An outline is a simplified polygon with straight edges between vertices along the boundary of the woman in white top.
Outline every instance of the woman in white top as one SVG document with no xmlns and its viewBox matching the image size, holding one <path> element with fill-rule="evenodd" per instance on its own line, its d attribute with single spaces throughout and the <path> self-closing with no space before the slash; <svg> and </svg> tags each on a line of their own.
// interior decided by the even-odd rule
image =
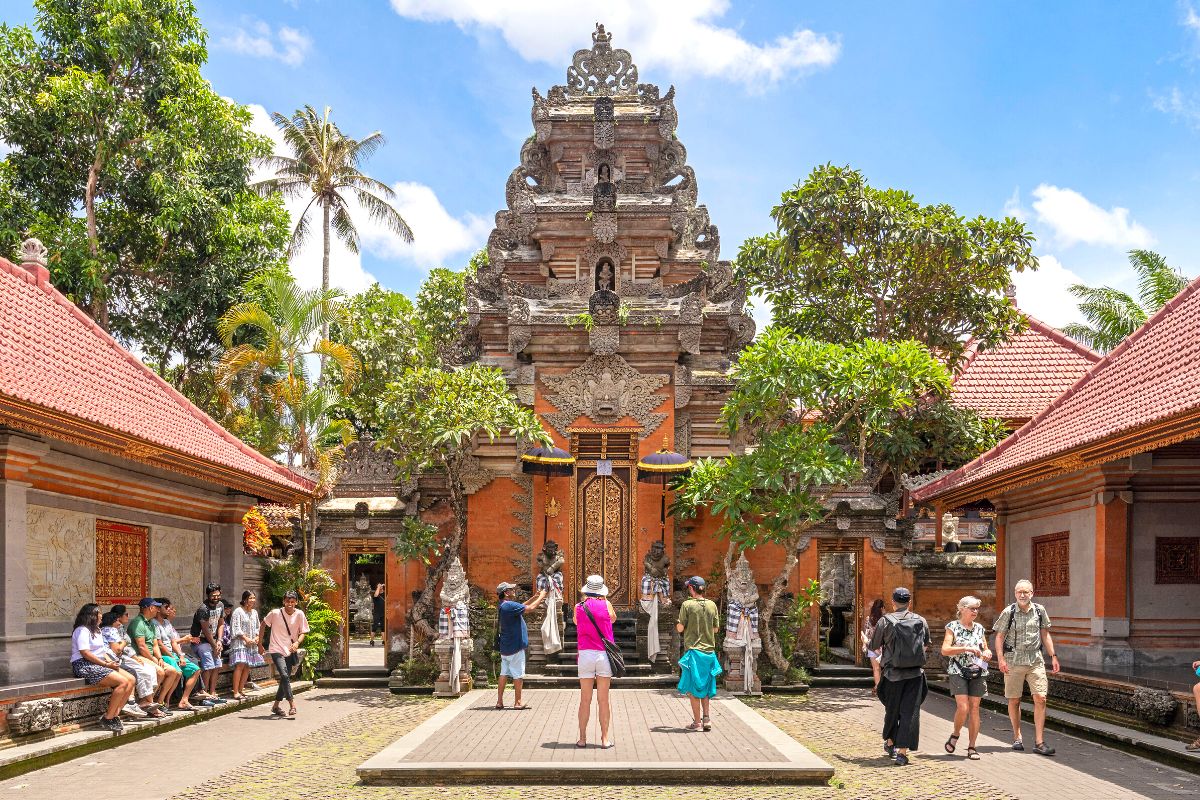
<svg viewBox="0 0 1200 800">
<path fill-rule="evenodd" d="M 97 604 L 87 603 L 82 606 L 74 622 L 72 638 L 71 667 L 74 675 L 85 680 L 87 685 L 97 685 L 112 689 L 106 713 L 99 722 L 101 728 L 119 733 L 123 727 L 118 717 L 126 703 L 131 699 L 135 685 L 134 677 L 120 669 L 118 660 L 106 643 L 100 631 L 101 610 Z"/>
<path fill-rule="evenodd" d="M 239 606 L 233 610 L 230 625 L 230 662 L 233 666 L 232 687 L 234 700 L 245 699 L 244 689 L 251 667 L 263 666 L 265 663 L 259 651 L 260 637 L 260 619 L 256 608 L 257 602 L 255 594 L 250 591 L 244 591 Z"/>
</svg>

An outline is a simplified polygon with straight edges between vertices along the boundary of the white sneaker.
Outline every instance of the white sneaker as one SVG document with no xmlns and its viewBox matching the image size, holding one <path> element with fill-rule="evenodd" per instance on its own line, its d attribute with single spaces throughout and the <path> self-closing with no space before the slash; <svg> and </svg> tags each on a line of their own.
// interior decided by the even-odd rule
<svg viewBox="0 0 1200 800">
<path fill-rule="evenodd" d="M 126 704 L 122 709 L 121 714 L 135 718 L 143 718 L 148 717 L 148 713 L 135 703 L 131 701 Z"/>
<path fill-rule="evenodd" d="M 258 691 L 260 688 L 255 682 L 251 681 L 247 681 L 244 686 L 244 688 L 253 691 Z"/>
</svg>

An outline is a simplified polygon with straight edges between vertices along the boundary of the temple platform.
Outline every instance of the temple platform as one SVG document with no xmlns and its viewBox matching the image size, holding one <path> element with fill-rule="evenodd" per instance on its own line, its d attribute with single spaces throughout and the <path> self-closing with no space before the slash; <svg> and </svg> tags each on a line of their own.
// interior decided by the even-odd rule
<svg viewBox="0 0 1200 800">
<path fill-rule="evenodd" d="M 479 784 L 725 784 L 744 782 L 788 784 L 822 784 L 834 775 L 834 768 L 736 698 L 721 696 L 712 701 L 712 732 L 690 732 L 684 728 L 691 720 L 686 700 L 672 690 L 614 690 L 611 695 L 614 748 L 601 749 L 594 705 L 586 748 L 576 748 L 578 689 L 529 689 L 522 695 L 530 710 L 496 710 L 494 690 L 471 691 L 358 767 L 357 774 L 368 785 Z M 511 691 L 505 699 L 511 707 Z"/>
</svg>

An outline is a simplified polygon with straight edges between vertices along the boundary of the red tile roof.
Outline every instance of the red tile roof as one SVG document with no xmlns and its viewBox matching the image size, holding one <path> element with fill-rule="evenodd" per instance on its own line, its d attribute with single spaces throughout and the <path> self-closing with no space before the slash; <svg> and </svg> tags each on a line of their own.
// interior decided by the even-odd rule
<svg viewBox="0 0 1200 800">
<path fill-rule="evenodd" d="M 0 423 L 101 448 L 259 496 L 292 502 L 311 495 L 314 484 L 238 440 L 132 355 L 47 282 L 45 276 L 0 258 Z"/>
<path fill-rule="evenodd" d="M 957 502 L 997 493 L 1005 487 L 1025 484 L 1155 448 L 1177 439 L 1200 435 L 1200 279 L 1195 280 L 1108 355 L 1104 357 L 1047 408 L 996 447 L 951 474 L 912 493 L 916 501 L 943 498 Z"/>
<path fill-rule="evenodd" d="M 967 359 L 953 382 L 952 400 L 957 406 L 971 409 L 985 416 L 1024 423 L 1048 407 L 1052 401 L 1078 380 L 1101 356 L 1033 317 L 1025 314 L 1028 324 L 1026 330 L 999 347 L 981 352 L 973 345 L 968 347 Z"/>
</svg>

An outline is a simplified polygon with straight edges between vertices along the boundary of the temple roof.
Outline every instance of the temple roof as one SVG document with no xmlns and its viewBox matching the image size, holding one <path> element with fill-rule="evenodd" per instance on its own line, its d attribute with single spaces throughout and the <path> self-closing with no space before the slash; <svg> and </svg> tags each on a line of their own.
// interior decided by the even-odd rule
<svg viewBox="0 0 1200 800">
<path fill-rule="evenodd" d="M 40 242 L 26 242 L 25 267 L 0 258 L 0 424 L 111 452 L 145 463 L 269 499 L 292 502 L 312 496 L 314 483 L 261 454 L 228 432 L 125 349 L 49 283 Z"/>
<path fill-rule="evenodd" d="M 1026 314 L 1027 329 L 995 349 L 980 351 L 974 342 L 968 346 L 966 360 L 954 379 L 952 397 L 955 406 L 971 409 L 984 416 L 1016 422 L 1022 424 L 1047 408 L 1051 402 L 1077 381 L 1101 356 L 1039 320 Z"/>
<path fill-rule="evenodd" d="M 1110 353 L 1102 358 L 1048 407 L 996 447 L 947 476 L 915 491 L 913 496 L 916 501 L 942 500 L 952 504 L 995 495 L 1001 491 L 1161 447 L 1170 443 L 1200 436 L 1200 279 L 1195 280 Z"/>
</svg>

